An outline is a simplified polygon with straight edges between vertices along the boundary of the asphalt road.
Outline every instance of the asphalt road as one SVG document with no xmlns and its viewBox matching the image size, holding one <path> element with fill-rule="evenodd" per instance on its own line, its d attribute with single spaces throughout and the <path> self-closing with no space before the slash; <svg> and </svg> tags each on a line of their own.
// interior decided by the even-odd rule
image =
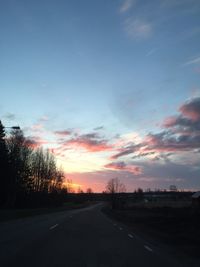
<svg viewBox="0 0 200 267">
<path fill-rule="evenodd" d="M 101 204 L 79 210 L 61 212 L 37 216 L 8 222 L 0 223 L 0 267 L 6 266 L 47 267 L 59 266 L 72 267 L 76 266 L 85 267 L 119 267 L 134 266 L 171 267 L 180 265 L 166 253 L 154 247 L 143 239 L 139 238 L 136 233 L 131 232 L 127 227 L 117 223 L 106 217 L 101 211 Z"/>
</svg>

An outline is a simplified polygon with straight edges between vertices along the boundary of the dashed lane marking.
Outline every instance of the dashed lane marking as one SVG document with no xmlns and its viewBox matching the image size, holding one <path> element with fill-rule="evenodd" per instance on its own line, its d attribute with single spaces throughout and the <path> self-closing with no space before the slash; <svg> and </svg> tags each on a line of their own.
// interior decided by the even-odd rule
<svg viewBox="0 0 200 267">
<path fill-rule="evenodd" d="M 148 251 L 153 252 L 153 251 L 150 247 L 145 245 L 144 247 L 148 250 Z"/>
<path fill-rule="evenodd" d="M 129 237 L 132 238 L 133 238 L 133 235 L 132 234 L 128 234 Z"/>
<path fill-rule="evenodd" d="M 51 230 L 57 227 L 59 225 L 57 224 L 54 225 L 49 228 Z"/>
</svg>

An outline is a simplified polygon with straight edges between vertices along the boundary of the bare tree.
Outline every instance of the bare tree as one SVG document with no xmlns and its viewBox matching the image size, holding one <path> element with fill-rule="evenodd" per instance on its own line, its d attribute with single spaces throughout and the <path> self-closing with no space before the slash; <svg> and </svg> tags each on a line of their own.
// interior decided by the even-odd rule
<svg viewBox="0 0 200 267">
<path fill-rule="evenodd" d="M 87 188 L 86 191 L 87 194 L 92 194 L 93 192 L 92 188 Z"/>
<path fill-rule="evenodd" d="M 60 169 L 59 168 L 56 172 L 56 176 L 54 177 L 56 177 L 54 181 L 56 190 L 61 190 L 63 186 L 63 183 L 65 176 L 64 172 L 61 166 Z"/>
<path fill-rule="evenodd" d="M 124 184 L 120 182 L 119 178 L 113 178 L 109 180 L 106 186 L 106 189 L 107 193 L 113 194 L 117 193 L 121 193 L 126 192 L 126 188 Z"/>
<path fill-rule="evenodd" d="M 126 192 L 126 188 L 124 184 L 122 183 L 121 182 L 118 178 L 113 178 L 109 180 L 106 186 L 106 191 L 109 195 L 110 194 L 111 201 L 112 207 L 114 210 L 117 206 L 118 194 L 121 193 L 122 193 Z"/>
</svg>

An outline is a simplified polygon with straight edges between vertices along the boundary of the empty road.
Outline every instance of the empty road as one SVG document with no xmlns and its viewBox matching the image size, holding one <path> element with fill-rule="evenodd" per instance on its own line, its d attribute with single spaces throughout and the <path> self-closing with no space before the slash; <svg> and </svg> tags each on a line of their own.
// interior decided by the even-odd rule
<svg viewBox="0 0 200 267">
<path fill-rule="evenodd" d="M 144 240 L 138 237 L 136 233 L 131 232 L 128 228 L 106 217 L 101 211 L 101 203 L 97 205 L 79 210 L 60 212 L 32 217 L 18 220 L 0 223 L 0 267 L 8 266 L 45 267 L 61 266 L 70 267 L 78 266 L 83 267 L 112 267 L 140 266 L 167 267 L 180 266 L 176 261 L 166 254 L 162 253 Z"/>
</svg>

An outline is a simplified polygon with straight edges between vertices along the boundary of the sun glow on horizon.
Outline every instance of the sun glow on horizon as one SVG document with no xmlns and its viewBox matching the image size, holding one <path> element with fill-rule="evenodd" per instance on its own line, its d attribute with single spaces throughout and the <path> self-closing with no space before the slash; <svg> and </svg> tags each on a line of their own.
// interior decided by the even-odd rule
<svg viewBox="0 0 200 267">
<path fill-rule="evenodd" d="M 64 187 L 69 188 L 71 189 L 69 190 L 76 191 L 77 191 L 77 189 L 81 188 L 82 190 L 83 185 L 82 184 L 74 183 L 71 179 L 69 182 L 67 178 L 63 184 Z"/>
<path fill-rule="evenodd" d="M 66 152 L 63 157 L 57 156 L 56 156 L 58 164 L 62 166 L 64 170 L 65 173 L 81 173 L 94 172 L 103 170 L 103 166 L 107 164 L 109 160 L 108 159 L 108 155 L 102 152 L 96 153 L 87 152 L 79 151 L 78 150 L 74 151 L 71 150 Z"/>
</svg>

